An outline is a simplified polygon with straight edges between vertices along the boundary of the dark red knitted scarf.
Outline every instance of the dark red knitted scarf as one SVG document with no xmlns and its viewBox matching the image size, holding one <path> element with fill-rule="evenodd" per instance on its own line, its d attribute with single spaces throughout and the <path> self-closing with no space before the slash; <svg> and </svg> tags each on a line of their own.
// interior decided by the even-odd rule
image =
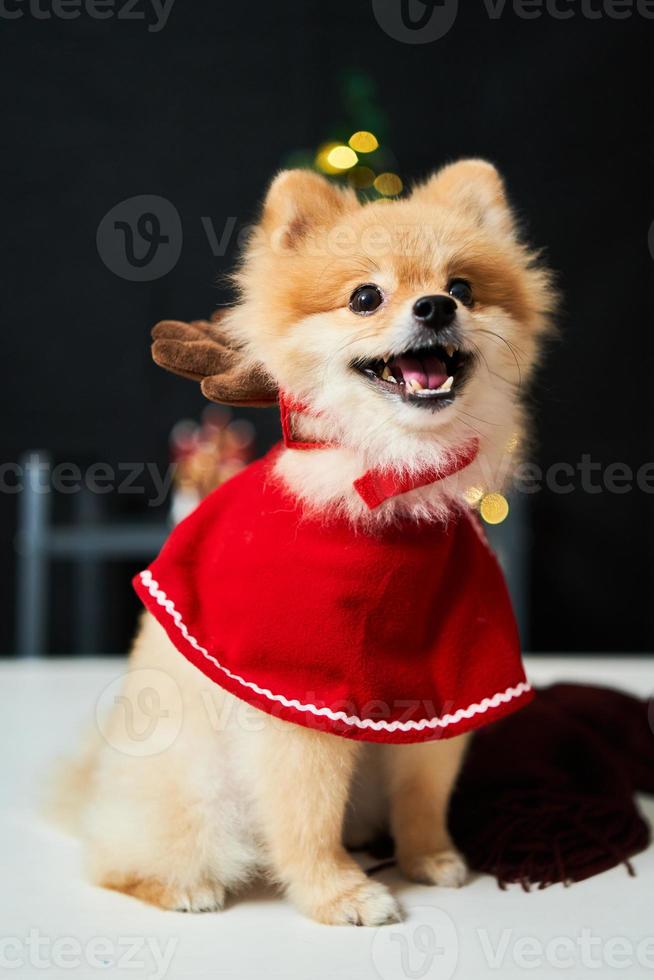
<svg viewBox="0 0 654 980">
<path fill-rule="evenodd" d="M 451 802 L 449 820 L 451 835 L 472 869 L 495 876 L 500 887 L 518 883 L 526 890 L 580 881 L 623 863 L 631 875 L 635 873 L 629 859 L 649 846 L 651 834 L 634 798 L 637 792 L 654 794 L 654 743 L 647 702 L 611 689 L 572 684 L 558 684 L 537 691 L 534 700 L 519 712 L 491 724 L 475 732 Z M 373 851 L 376 857 L 391 857 L 392 841 L 378 842 Z M 387 861 L 370 870 L 375 871 L 392 862 Z"/>
</svg>

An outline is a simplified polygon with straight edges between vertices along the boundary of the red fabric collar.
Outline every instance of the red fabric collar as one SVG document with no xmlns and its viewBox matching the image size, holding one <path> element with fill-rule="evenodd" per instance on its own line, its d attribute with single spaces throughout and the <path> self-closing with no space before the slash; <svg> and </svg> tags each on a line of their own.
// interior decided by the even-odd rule
<svg viewBox="0 0 654 980">
<path fill-rule="evenodd" d="M 479 440 L 475 438 L 465 446 L 462 452 L 452 457 L 440 467 L 429 467 L 418 473 L 404 474 L 389 470 L 370 469 L 352 483 L 354 488 L 370 510 L 374 509 L 388 499 L 441 480 L 466 468 L 477 456 L 479 449 Z M 326 441 L 306 441 L 296 440 L 292 431 L 292 414 L 314 414 L 310 408 L 280 392 L 279 401 L 283 440 L 285 447 L 297 450 L 309 450 L 333 447 L 337 444 Z"/>
<path fill-rule="evenodd" d="M 285 447 L 300 450 L 309 450 L 321 448 L 328 448 L 333 445 L 327 441 L 306 441 L 296 440 L 292 431 L 292 414 L 307 414 L 315 416 L 318 414 L 303 403 L 292 398 L 280 391 L 279 396 L 279 403 L 283 440 Z"/>
</svg>

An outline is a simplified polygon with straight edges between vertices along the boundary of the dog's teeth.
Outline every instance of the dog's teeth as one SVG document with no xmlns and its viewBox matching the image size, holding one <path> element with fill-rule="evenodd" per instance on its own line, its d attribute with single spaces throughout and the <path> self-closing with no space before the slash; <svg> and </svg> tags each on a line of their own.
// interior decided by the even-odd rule
<svg viewBox="0 0 654 980">
<path fill-rule="evenodd" d="M 454 354 L 456 350 L 456 348 L 452 345 L 446 345 L 444 349 L 449 357 L 451 358 Z"/>
<path fill-rule="evenodd" d="M 382 380 L 396 384 L 398 383 L 392 374 L 388 365 L 386 364 L 381 374 Z"/>
<path fill-rule="evenodd" d="M 411 379 L 408 383 L 407 386 L 412 393 L 418 391 L 424 390 L 420 382 L 415 379 Z"/>
<path fill-rule="evenodd" d="M 449 392 L 452 387 L 454 379 L 453 376 L 449 376 L 446 381 L 441 384 L 437 390 L 437 391 L 442 392 Z"/>
</svg>

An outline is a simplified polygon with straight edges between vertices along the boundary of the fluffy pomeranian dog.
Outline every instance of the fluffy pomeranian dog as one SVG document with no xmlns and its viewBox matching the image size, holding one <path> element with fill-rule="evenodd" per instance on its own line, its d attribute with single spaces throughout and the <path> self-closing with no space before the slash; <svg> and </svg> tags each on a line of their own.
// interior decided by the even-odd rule
<svg viewBox="0 0 654 980">
<path fill-rule="evenodd" d="M 311 411 L 297 412 L 293 422 L 296 438 L 324 443 L 320 450 L 299 452 L 283 447 L 274 461 L 277 477 L 310 511 L 338 513 L 360 529 L 401 519 L 442 523 L 462 504 L 465 490 L 499 488 L 509 477 L 515 454 L 506 452 L 524 432 L 523 395 L 549 322 L 554 296 L 549 276 L 519 237 L 499 174 L 482 160 L 465 160 L 445 167 L 403 199 L 361 204 L 355 195 L 306 170 L 281 172 L 273 181 L 235 279 L 240 299 L 223 321 L 248 370 L 265 370 L 284 392 Z M 92 880 L 170 910 L 212 911 L 257 874 L 269 875 L 304 913 L 325 924 L 379 925 L 399 918 L 397 901 L 383 884 L 367 878 L 347 850 L 391 830 L 401 871 L 412 880 L 449 887 L 463 884 L 467 866 L 447 834 L 448 801 L 462 760 L 466 735 L 404 745 L 370 744 L 299 726 L 243 705 L 182 657 L 158 622 L 147 613 L 135 642 L 121 700 L 142 708 L 144 688 L 164 708 L 151 734 L 146 729 L 136 753 L 118 704 L 103 734 L 69 774 L 60 791 L 60 806 L 83 834 Z M 463 472 L 395 496 L 371 511 L 352 485 L 370 467 L 418 473 L 456 456 L 474 437 L 480 453 Z"/>
</svg>

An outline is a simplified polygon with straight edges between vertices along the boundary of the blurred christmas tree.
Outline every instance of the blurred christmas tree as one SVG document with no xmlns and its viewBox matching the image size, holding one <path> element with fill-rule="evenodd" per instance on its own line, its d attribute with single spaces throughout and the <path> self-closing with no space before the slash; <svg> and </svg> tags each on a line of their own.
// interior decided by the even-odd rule
<svg viewBox="0 0 654 980">
<path fill-rule="evenodd" d="M 288 155 L 284 162 L 285 166 L 313 169 L 340 183 L 350 185 L 365 199 L 395 198 L 403 191 L 403 182 L 398 172 L 397 160 L 388 142 L 389 122 L 385 112 L 378 103 L 375 83 L 371 77 L 360 71 L 347 71 L 340 80 L 341 118 L 331 126 L 324 141 L 314 149 L 298 150 Z"/>
</svg>

